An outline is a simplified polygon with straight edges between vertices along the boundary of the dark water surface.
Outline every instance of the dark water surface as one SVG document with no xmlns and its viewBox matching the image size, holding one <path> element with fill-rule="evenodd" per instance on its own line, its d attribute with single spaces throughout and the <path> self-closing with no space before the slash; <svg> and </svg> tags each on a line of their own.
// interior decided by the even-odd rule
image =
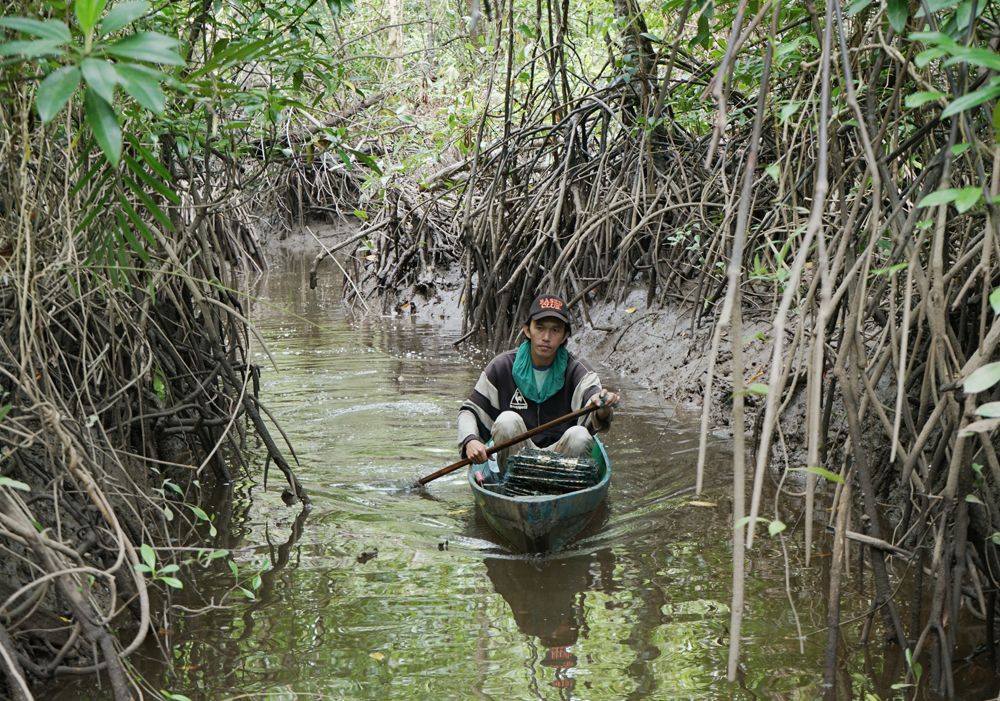
<svg viewBox="0 0 1000 701">
<path fill-rule="evenodd" d="M 282 475 L 272 466 L 266 492 L 260 483 L 243 487 L 230 523 L 219 522 L 218 547 L 232 548 L 247 598 L 224 559 L 207 569 L 194 565 L 178 574 L 187 583 L 177 602 L 192 610 L 159 636 L 174 664 L 165 670 L 153 643 L 133 662 L 152 687 L 198 699 L 643 699 L 813 699 L 821 694 L 824 604 L 819 570 L 803 574 L 795 536 L 788 539 L 791 590 L 805 651 L 788 598 L 781 541 L 764 536 L 755 548 L 748 585 L 743 678 L 732 685 L 725 680 L 730 579 L 729 506 L 730 452 L 723 442 L 712 448 L 707 492 L 692 494 L 698 435 L 691 417 L 680 419 L 656 397 L 604 372 L 605 385 L 624 390 L 625 402 L 606 441 L 614 466 L 608 513 L 569 551 L 546 560 L 507 553 L 473 509 L 463 469 L 430 484 L 423 494 L 404 489 L 408 482 L 456 460 L 456 408 L 474 383 L 485 359 L 460 355 L 438 328 L 402 318 L 349 322 L 340 304 L 340 279 L 328 270 L 315 291 L 308 290 L 309 255 L 278 255 L 253 315 L 277 366 L 257 347 L 264 401 L 296 448 L 299 475 L 312 496 L 314 508 L 308 515 L 281 503 Z M 75 684 L 49 698 L 108 698 L 91 684 L 85 690 Z"/>
</svg>

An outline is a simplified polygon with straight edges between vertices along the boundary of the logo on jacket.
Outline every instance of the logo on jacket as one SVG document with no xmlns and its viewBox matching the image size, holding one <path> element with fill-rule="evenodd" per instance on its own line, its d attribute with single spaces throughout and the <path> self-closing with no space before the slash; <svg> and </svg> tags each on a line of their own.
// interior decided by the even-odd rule
<svg viewBox="0 0 1000 701">
<path fill-rule="evenodd" d="M 511 409 L 520 410 L 526 410 L 528 406 L 526 401 L 519 389 L 516 389 L 509 405 Z"/>
</svg>

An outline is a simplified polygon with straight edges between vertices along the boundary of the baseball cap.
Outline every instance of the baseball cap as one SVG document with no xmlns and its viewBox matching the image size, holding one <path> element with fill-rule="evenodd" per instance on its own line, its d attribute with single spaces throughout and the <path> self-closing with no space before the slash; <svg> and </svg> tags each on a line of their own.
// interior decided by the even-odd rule
<svg viewBox="0 0 1000 701">
<path fill-rule="evenodd" d="M 530 306 L 527 317 L 524 323 L 528 324 L 533 320 L 541 318 L 550 317 L 556 318 L 561 320 L 567 325 L 567 332 L 570 332 L 570 320 L 568 314 L 568 308 L 566 303 L 560 296 L 544 293 L 535 297 Z"/>
</svg>

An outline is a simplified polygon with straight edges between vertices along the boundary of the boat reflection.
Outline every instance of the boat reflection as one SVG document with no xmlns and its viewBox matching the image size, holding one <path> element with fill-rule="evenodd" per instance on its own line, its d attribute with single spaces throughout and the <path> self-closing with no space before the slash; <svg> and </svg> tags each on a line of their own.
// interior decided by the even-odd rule
<svg viewBox="0 0 1000 701">
<path fill-rule="evenodd" d="M 573 650 L 579 638 L 587 634 L 586 626 L 587 592 L 614 592 L 614 556 L 610 548 L 595 551 L 577 554 L 568 553 L 549 558 L 506 559 L 489 558 L 484 561 L 488 576 L 497 592 L 509 605 L 515 622 L 521 633 L 537 641 L 544 650 L 540 665 L 553 671 L 551 681 L 544 671 L 531 666 L 536 683 L 547 682 L 550 686 L 569 692 L 576 684 L 573 672 L 579 661 Z"/>
</svg>

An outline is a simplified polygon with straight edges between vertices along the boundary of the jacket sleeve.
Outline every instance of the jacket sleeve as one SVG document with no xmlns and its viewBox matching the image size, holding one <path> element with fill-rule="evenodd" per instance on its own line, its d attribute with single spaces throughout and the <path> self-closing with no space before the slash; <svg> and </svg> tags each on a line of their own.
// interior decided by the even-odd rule
<svg viewBox="0 0 1000 701">
<path fill-rule="evenodd" d="M 571 405 L 572 410 L 576 411 L 581 408 L 594 396 L 601 392 L 602 386 L 599 377 L 592 370 L 586 369 L 575 385 Z M 591 433 L 597 433 L 608 429 L 613 419 L 613 408 L 612 413 L 604 420 L 598 418 L 596 412 L 592 412 L 578 420 L 580 425 L 587 427 Z"/>
<path fill-rule="evenodd" d="M 493 360 L 481 374 L 474 388 L 459 410 L 458 423 L 458 441 L 461 454 L 464 458 L 466 444 L 471 440 L 487 440 L 491 435 L 493 424 L 500 412 L 496 376 L 496 364 Z"/>
</svg>

